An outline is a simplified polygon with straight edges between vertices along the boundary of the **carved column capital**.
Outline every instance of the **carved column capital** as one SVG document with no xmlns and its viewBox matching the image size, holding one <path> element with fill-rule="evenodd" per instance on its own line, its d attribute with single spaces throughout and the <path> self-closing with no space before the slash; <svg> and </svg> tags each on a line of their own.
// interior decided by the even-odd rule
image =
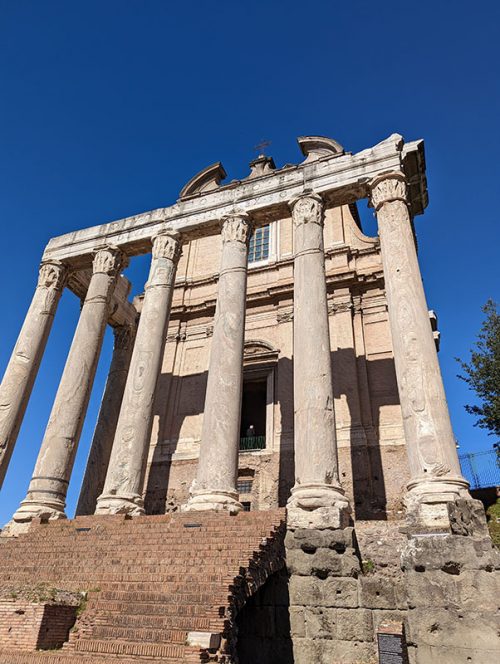
<svg viewBox="0 0 500 664">
<path fill-rule="evenodd" d="M 292 218 L 295 226 L 308 223 L 315 223 L 323 227 L 323 202 L 320 196 L 313 192 L 305 192 L 289 201 L 289 205 L 292 211 Z"/>
<path fill-rule="evenodd" d="M 399 172 L 393 172 L 376 177 L 370 184 L 370 195 L 371 203 L 377 212 L 384 203 L 395 201 L 401 201 L 408 205 L 408 190 L 405 176 Z"/>
<path fill-rule="evenodd" d="M 252 225 L 249 216 L 244 212 L 239 212 L 237 213 L 233 213 L 223 216 L 221 220 L 222 224 L 221 233 L 223 243 L 232 242 L 241 242 L 248 245 L 252 229 Z"/>
<path fill-rule="evenodd" d="M 68 268 L 62 262 L 55 260 L 41 261 L 39 270 L 38 285 L 40 287 L 60 291 L 64 288 L 68 275 Z"/>
<path fill-rule="evenodd" d="M 133 342 L 135 335 L 135 330 L 132 326 L 128 325 L 122 325 L 114 328 L 114 348 L 121 350 L 128 350 Z"/>
<path fill-rule="evenodd" d="M 122 269 L 127 266 L 128 260 L 126 256 L 118 247 L 110 245 L 98 248 L 95 252 L 92 265 L 93 274 L 103 273 L 112 276 L 117 276 Z"/>
<path fill-rule="evenodd" d="M 154 259 L 163 258 L 172 260 L 176 265 L 182 253 L 181 234 L 175 231 L 168 230 L 158 234 L 152 238 L 152 255 Z"/>
</svg>

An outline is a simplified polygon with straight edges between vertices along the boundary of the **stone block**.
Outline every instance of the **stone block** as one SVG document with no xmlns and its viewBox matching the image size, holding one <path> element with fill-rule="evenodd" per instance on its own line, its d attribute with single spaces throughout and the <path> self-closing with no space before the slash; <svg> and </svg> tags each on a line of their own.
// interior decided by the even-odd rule
<svg viewBox="0 0 500 664">
<path fill-rule="evenodd" d="M 312 577 L 292 576 L 290 580 L 290 601 L 292 605 L 296 605 L 312 607 L 322 607 L 326 606 L 337 607 L 354 608 L 358 606 L 358 581 L 350 578 L 340 578 L 330 577 L 323 580 Z"/>
<path fill-rule="evenodd" d="M 454 535 L 439 536 L 411 537 L 402 553 L 401 560 L 403 568 L 407 571 L 412 570 L 437 570 L 441 569 L 451 574 L 457 574 L 466 569 L 475 570 L 490 570 L 500 568 L 500 552 L 492 546 L 490 538 L 475 539 L 471 537 L 462 537 Z"/>
<path fill-rule="evenodd" d="M 309 638 L 320 639 L 332 639 L 337 637 L 337 613 L 338 609 L 330 608 L 309 608 L 305 609 L 306 636 Z"/>
<path fill-rule="evenodd" d="M 500 651 L 500 616 L 496 614 L 467 611 L 457 611 L 453 609 L 434 609 L 428 607 L 409 611 L 408 616 L 409 633 L 408 638 L 417 645 L 417 663 L 422 664 L 437 660 L 426 659 L 421 653 L 425 652 L 429 653 L 434 652 L 452 653 L 456 659 L 447 658 L 443 661 L 464 662 L 482 662 L 490 664 L 499 659 Z M 492 652 L 496 655 L 491 658 Z"/>
<path fill-rule="evenodd" d="M 317 663 L 321 660 L 319 658 L 320 648 L 323 643 L 307 638 L 295 638 L 293 641 L 293 660 L 294 664 L 308 664 Z"/>
<path fill-rule="evenodd" d="M 407 590 L 409 606 L 418 608 L 429 607 L 451 607 L 464 610 L 497 611 L 500 604 L 500 576 L 499 572 L 473 571 L 467 570 L 458 575 L 451 575 L 443 571 L 415 572 L 407 573 Z"/>
<path fill-rule="evenodd" d="M 361 608 L 355 609 L 336 609 L 337 638 L 350 641 L 373 641 L 374 637 L 372 615 L 372 611 Z"/>
<path fill-rule="evenodd" d="M 376 644 L 367 642 L 336 640 L 328 641 L 326 640 L 321 642 L 318 654 L 318 659 L 309 659 L 308 664 L 345 664 L 376 664 L 377 660 L 377 654 Z"/>
<path fill-rule="evenodd" d="M 328 548 L 343 552 L 347 549 L 356 547 L 354 527 L 347 527 L 342 529 L 326 529 L 322 530 L 318 529 L 299 528 L 293 531 L 288 529 L 285 540 L 285 545 L 287 549 L 293 549 L 300 548 L 305 551 L 313 551 L 319 548 Z"/>
<path fill-rule="evenodd" d="M 360 580 L 360 605 L 367 608 L 382 609 L 394 609 L 398 608 L 398 601 L 396 593 L 396 586 L 398 585 L 394 580 L 381 577 L 376 578 L 368 577 L 362 577 Z"/>
<path fill-rule="evenodd" d="M 309 575 L 316 576 L 320 578 L 324 578 L 328 576 L 351 576 L 356 577 L 360 571 L 358 558 L 350 553 L 339 554 L 335 550 L 323 548 L 319 548 L 312 552 L 307 553 L 301 549 L 292 549 L 287 551 L 286 560 L 287 567 L 290 573 L 304 576 Z"/>
<path fill-rule="evenodd" d="M 394 622 L 399 622 L 399 623 L 407 621 L 408 612 L 399 610 L 373 610 L 371 612 L 373 624 L 373 633 L 376 633 L 381 623 Z"/>
<path fill-rule="evenodd" d="M 305 615 L 304 608 L 300 607 L 292 606 L 289 608 L 290 630 L 292 638 L 299 637 L 305 637 L 306 632 L 305 623 Z"/>
</svg>

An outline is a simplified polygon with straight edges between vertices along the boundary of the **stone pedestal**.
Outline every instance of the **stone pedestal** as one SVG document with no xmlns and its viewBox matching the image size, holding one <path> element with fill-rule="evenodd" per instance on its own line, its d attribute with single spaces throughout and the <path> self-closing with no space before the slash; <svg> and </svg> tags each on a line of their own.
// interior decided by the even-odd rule
<svg viewBox="0 0 500 664">
<path fill-rule="evenodd" d="M 45 261 L 40 266 L 38 283 L 35 293 L 0 386 L 0 486 L 1 488 L 7 470 L 44 351 L 58 304 L 64 287 L 67 271 L 63 264 L 57 261 Z"/>
<path fill-rule="evenodd" d="M 93 437 L 76 511 L 76 516 L 93 514 L 96 507 L 97 499 L 102 493 L 110 458 L 121 405 L 129 369 L 136 329 L 128 326 L 114 328 L 114 350 L 97 422 Z"/>
<path fill-rule="evenodd" d="M 468 484 L 462 476 L 452 429 L 422 282 L 418 262 L 407 198 L 407 186 L 403 175 L 398 172 L 377 177 L 371 184 L 371 198 L 377 214 L 389 318 L 392 337 L 395 366 L 402 412 L 411 479 L 408 485 L 407 506 L 410 523 L 415 528 L 446 530 L 450 528 L 447 503 L 461 496 L 468 496 Z"/>
<path fill-rule="evenodd" d="M 142 309 L 118 421 L 110 460 L 103 491 L 97 502 L 96 514 L 114 514 L 119 513 L 139 515 L 144 513 L 142 490 L 152 427 L 154 399 L 164 351 L 177 265 L 181 253 L 180 236 L 173 232 L 164 232 L 153 238 L 152 258 L 149 279 L 146 285 Z"/>
<path fill-rule="evenodd" d="M 306 193 L 291 202 L 294 231 L 294 426 L 295 452 L 295 483 L 288 504 L 288 526 L 292 528 L 343 528 L 349 523 L 349 506 L 339 481 L 331 365 L 331 361 L 323 244 L 323 207 L 320 197 L 312 193 Z"/>
<path fill-rule="evenodd" d="M 96 252 L 93 262 L 93 272 L 76 330 L 46 429 L 32 479 L 26 497 L 14 515 L 13 520 L 18 524 L 30 522 L 34 517 L 65 518 L 65 499 L 94 379 L 108 317 L 110 300 L 118 274 L 125 261 L 123 254 L 115 247 L 104 247 Z"/>
<path fill-rule="evenodd" d="M 243 214 L 234 214 L 223 219 L 222 232 L 222 256 L 212 342 L 197 476 L 191 488 L 191 495 L 185 510 L 226 510 L 236 512 L 242 509 L 236 489 L 239 447 L 243 368 L 243 356 L 248 253 L 248 244 L 251 227 L 247 216 Z"/>
</svg>

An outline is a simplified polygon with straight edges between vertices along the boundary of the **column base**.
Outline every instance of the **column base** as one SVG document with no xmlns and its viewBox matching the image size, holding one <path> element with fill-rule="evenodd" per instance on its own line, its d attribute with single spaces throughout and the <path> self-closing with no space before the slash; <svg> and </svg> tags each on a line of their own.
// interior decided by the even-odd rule
<svg viewBox="0 0 500 664">
<path fill-rule="evenodd" d="M 208 511 L 212 510 L 219 511 L 226 511 L 232 514 L 236 514 L 244 509 L 239 501 L 237 492 L 221 491 L 195 491 L 190 497 L 187 503 L 180 509 L 185 512 L 192 511 Z"/>
<path fill-rule="evenodd" d="M 351 511 L 349 503 L 340 486 L 321 484 L 301 484 L 292 488 L 290 497 L 287 504 L 287 527 L 291 528 L 340 529 L 347 527 L 350 523 L 350 517 Z"/>
<path fill-rule="evenodd" d="M 107 494 L 103 494 L 98 498 L 95 513 L 97 515 L 103 515 L 107 514 L 111 515 L 120 514 L 124 514 L 132 516 L 140 516 L 145 514 L 143 498 L 137 494 L 125 494 L 119 495 Z"/>
<path fill-rule="evenodd" d="M 408 532 L 415 533 L 448 533 L 452 532 L 453 507 L 458 499 L 465 499 L 465 501 L 474 501 L 469 493 L 467 480 L 460 476 L 446 476 L 448 477 L 418 478 L 410 481 L 407 486 L 407 493 L 404 499 L 406 510 Z"/>
<path fill-rule="evenodd" d="M 21 502 L 20 506 L 6 526 L 2 529 L 1 536 L 5 537 L 16 536 L 26 533 L 29 529 L 31 522 L 35 519 L 50 520 L 50 521 L 63 519 L 67 518 L 64 510 L 58 502 L 51 505 L 42 504 L 32 501 L 26 500 Z"/>
</svg>

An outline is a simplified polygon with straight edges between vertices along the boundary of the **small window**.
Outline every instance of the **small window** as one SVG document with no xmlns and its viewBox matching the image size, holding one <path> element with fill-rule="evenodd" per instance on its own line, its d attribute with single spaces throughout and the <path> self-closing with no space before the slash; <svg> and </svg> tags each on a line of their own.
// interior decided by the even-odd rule
<svg viewBox="0 0 500 664">
<path fill-rule="evenodd" d="M 237 485 L 238 494 L 239 493 L 251 493 L 252 487 L 252 480 L 238 480 Z"/>
<path fill-rule="evenodd" d="M 257 227 L 251 237 L 249 244 L 249 253 L 248 262 L 253 263 L 266 260 L 269 258 L 270 248 L 270 225 Z"/>
<path fill-rule="evenodd" d="M 243 511 L 250 511 L 251 505 L 251 503 L 249 502 L 242 502 Z"/>
</svg>

